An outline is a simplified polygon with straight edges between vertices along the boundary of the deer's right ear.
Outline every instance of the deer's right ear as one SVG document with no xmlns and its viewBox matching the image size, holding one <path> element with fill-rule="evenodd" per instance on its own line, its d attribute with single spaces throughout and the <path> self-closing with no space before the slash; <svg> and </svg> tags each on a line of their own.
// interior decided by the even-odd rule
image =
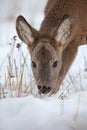
<svg viewBox="0 0 87 130">
<path fill-rule="evenodd" d="M 27 22 L 23 16 L 18 16 L 16 22 L 16 28 L 19 38 L 24 42 L 30 47 L 31 47 L 36 37 L 38 37 L 38 31 L 30 26 L 28 22 Z"/>
</svg>

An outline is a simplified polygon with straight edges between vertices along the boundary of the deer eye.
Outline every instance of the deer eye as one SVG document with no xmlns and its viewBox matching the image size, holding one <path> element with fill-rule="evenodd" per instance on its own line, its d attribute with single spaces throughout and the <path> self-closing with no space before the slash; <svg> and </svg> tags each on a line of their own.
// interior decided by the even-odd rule
<svg viewBox="0 0 87 130">
<path fill-rule="evenodd" d="M 58 62 L 58 61 L 55 61 L 53 64 L 54 69 L 56 66 L 57 68 Z"/>
<path fill-rule="evenodd" d="M 33 60 L 32 62 L 32 67 L 35 68 L 36 68 L 36 64 Z"/>
</svg>

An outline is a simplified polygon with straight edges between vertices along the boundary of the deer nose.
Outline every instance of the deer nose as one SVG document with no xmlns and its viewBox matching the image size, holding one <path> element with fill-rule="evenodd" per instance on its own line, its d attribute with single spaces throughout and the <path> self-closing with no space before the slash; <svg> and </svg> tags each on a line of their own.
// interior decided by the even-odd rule
<svg viewBox="0 0 87 130">
<path fill-rule="evenodd" d="M 38 88 L 39 89 L 41 93 L 45 94 L 49 92 L 50 92 L 51 88 L 52 87 L 48 87 L 39 85 Z"/>
</svg>

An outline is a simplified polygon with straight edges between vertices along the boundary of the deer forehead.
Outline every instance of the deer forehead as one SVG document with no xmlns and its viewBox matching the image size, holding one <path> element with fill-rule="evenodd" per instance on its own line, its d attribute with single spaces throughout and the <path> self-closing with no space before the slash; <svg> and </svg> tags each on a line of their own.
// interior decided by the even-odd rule
<svg viewBox="0 0 87 130">
<path fill-rule="evenodd" d="M 50 43 L 46 42 L 47 43 L 41 42 L 40 41 L 34 49 L 32 53 L 33 58 L 40 60 L 42 59 L 43 61 L 47 61 L 54 60 L 54 57 L 56 60 L 58 53 L 59 52 L 55 49 L 54 48 Z"/>
</svg>

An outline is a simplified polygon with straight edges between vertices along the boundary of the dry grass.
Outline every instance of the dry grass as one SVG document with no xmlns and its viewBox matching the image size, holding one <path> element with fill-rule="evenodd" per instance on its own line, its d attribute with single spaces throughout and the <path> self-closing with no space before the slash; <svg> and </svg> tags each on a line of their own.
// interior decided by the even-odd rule
<svg viewBox="0 0 87 130">
<path fill-rule="evenodd" d="M 78 72 L 73 74 L 73 73 L 69 71 L 69 72 L 63 82 L 60 89 L 62 90 L 60 94 L 59 93 L 59 98 L 64 99 L 65 97 L 69 97 L 66 95 L 70 95 L 69 94 L 81 91 L 87 91 L 87 60 L 85 59 L 87 59 L 85 56 L 84 63 L 84 70 L 82 69 L 83 70 L 79 69 L 78 68 Z"/>
<path fill-rule="evenodd" d="M 21 45 L 22 47 L 22 43 L 17 43 L 17 40 L 15 35 L 13 38 L 13 42 L 8 44 L 12 47 L 11 48 L 9 54 L 7 54 L 7 55 L 2 63 L 1 62 L 0 70 L 2 74 L 1 73 L 0 78 L 2 81 L 3 78 L 3 83 L 1 82 L 0 85 L 0 100 L 1 98 L 14 97 L 23 97 L 28 95 L 29 94 L 33 94 L 33 89 L 35 85 L 35 81 L 32 75 L 32 73 L 30 69 L 28 68 L 30 68 L 28 63 L 27 62 L 29 56 L 27 53 L 25 57 L 24 55 Z M 14 57 L 15 49 L 16 49 L 18 54 L 16 54 L 16 57 Z M 5 73 L 2 73 L 2 72 L 5 65 Z"/>
</svg>

